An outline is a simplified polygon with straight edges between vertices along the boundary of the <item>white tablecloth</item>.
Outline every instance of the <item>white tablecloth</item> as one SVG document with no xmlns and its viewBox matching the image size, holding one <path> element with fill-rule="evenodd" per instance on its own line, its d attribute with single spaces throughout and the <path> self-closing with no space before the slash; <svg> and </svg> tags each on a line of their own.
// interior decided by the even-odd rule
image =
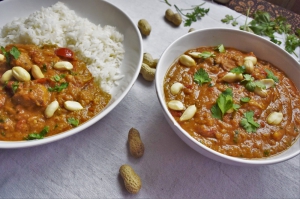
<svg viewBox="0 0 300 199">
<path fill-rule="evenodd" d="M 147 82 L 140 76 L 128 94 L 118 106 L 102 120 L 80 133 L 56 142 L 36 147 L 20 149 L 0 150 L 0 198 L 166 198 L 217 198 L 300 198 L 300 157 L 298 156 L 285 162 L 274 165 L 255 167 L 238 167 L 217 162 L 203 156 L 186 145 L 172 130 L 165 120 L 156 95 L 154 82 Z M 190 27 L 181 26 L 177 28 L 170 26 L 164 19 L 164 11 L 170 7 L 161 0 L 111 0 L 112 3 L 127 13 L 137 23 L 139 19 L 146 18 L 152 26 L 152 32 L 147 38 L 143 38 L 144 51 L 152 54 L 154 58 L 159 58 L 168 45 L 177 38 L 188 32 Z M 203 7 L 210 8 L 209 14 L 190 26 L 197 29 L 212 27 L 232 27 L 219 21 L 227 14 L 236 16 L 240 14 L 226 7 L 207 1 Z M 134 195 L 128 193 L 125 189 L 118 170 L 122 164 L 128 164 L 132 166 L 142 179 L 142 187 L 139 193 Z M 142 139 L 145 145 L 145 155 L 139 159 L 134 159 L 129 155 L 127 143 L 128 132 L 131 127 L 135 127 L 140 131 Z M 190 0 L 169 0 L 170 4 L 175 4 L 181 8 L 188 8 L 192 5 L 199 5 L 204 1 Z M 242 24 L 246 17 L 241 17 L 237 20 Z"/>
</svg>

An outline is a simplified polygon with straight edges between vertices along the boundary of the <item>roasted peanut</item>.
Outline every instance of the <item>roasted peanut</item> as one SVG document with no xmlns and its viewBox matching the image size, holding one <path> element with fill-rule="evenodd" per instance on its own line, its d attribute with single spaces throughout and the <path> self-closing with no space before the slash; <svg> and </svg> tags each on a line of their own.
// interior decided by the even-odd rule
<svg viewBox="0 0 300 199">
<path fill-rule="evenodd" d="M 229 72 L 223 76 L 222 79 L 224 81 L 230 83 L 243 80 L 243 76 L 244 75 L 235 73 Z"/>
<path fill-rule="evenodd" d="M 134 194 L 138 193 L 142 186 L 142 182 L 140 178 L 135 172 L 132 167 L 126 164 L 125 164 L 120 167 L 119 172 L 124 182 L 126 190 L 130 193 Z"/>
<path fill-rule="evenodd" d="M 174 13 L 171 9 L 167 9 L 165 13 L 165 17 L 168 21 L 172 22 L 175 26 L 179 26 L 182 22 L 182 18 L 180 14 L 178 13 Z"/>
<path fill-rule="evenodd" d="M 244 64 L 246 73 L 251 74 L 254 70 L 254 65 L 252 61 L 251 60 L 247 60 L 243 62 L 245 63 Z"/>
<path fill-rule="evenodd" d="M 71 63 L 67 61 L 60 61 L 56 63 L 55 63 L 53 67 L 58 70 L 69 70 L 73 69 L 73 67 L 72 63 Z"/>
<path fill-rule="evenodd" d="M 144 145 L 141 139 L 140 134 L 138 130 L 134 128 L 129 129 L 128 138 L 129 149 L 130 153 L 133 157 L 138 158 L 142 157 L 144 153 Z"/>
<path fill-rule="evenodd" d="M 273 87 L 275 85 L 275 81 L 272 79 L 263 79 L 258 81 L 262 82 L 261 83 L 265 85 L 266 89 Z"/>
<path fill-rule="evenodd" d="M 74 101 L 66 101 L 64 102 L 64 106 L 67 110 L 71 111 L 75 111 L 83 109 L 82 105 L 78 102 Z"/>
<path fill-rule="evenodd" d="M 142 19 L 138 21 L 138 27 L 141 33 L 146 36 L 150 35 L 151 29 L 151 27 L 147 20 L 143 19 Z"/>
<path fill-rule="evenodd" d="M 155 68 L 151 68 L 151 67 L 144 63 L 142 63 L 142 66 L 140 72 L 145 80 L 149 81 L 153 81 L 155 78 L 155 74 L 156 70 Z"/>
<path fill-rule="evenodd" d="M 23 68 L 19 66 L 16 66 L 12 68 L 12 73 L 13 77 L 19 81 L 23 82 L 30 81 L 31 79 L 31 77 L 29 73 Z"/>
<path fill-rule="evenodd" d="M 183 121 L 188 120 L 194 117 L 195 113 L 196 113 L 197 109 L 195 105 L 192 105 L 190 106 L 185 110 L 180 118 L 180 121 Z"/>
<path fill-rule="evenodd" d="M 48 108 L 46 108 L 44 113 L 46 118 L 49 118 L 53 116 L 55 112 L 59 107 L 59 105 L 58 101 L 54 100 L 56 101 L 51 102 L 47 107 Z"/>
<path fill-rule="evenodd" d="M 267 118 L 267 123 L 271 125 L 276 125 L 280 124 L 283 118 L 283 114 L 280 112 L 273 112 L 269 114 Z"/>
<path fill-rule="evenodd" d="M 12 79 L 13 77 L 12 70 L 8 70 L 2 75 L 1 80 L 1 82 L 4 83 Z"/>
<path fill-rule="evenodd" d="M 180 111 L 185 109 L 185 108 L 182 102 L 177 100 L 173 100 L 169 101 L 167 105 L 168 105 L 169 108 L 173 110 L 177 110 Z"/>
<path fill-rule="evenodd" d="M 5 56 L 2 54 L 0 54 L 0 61 L 4 61 L 5 60 Z"/>
<path fill-rule="evenodd" d="M 255 65 L 257 62 L 257 58 L 253 56 L 248 56 L 244 58 L 244 62 L 245 61 L 249 60 L 250 61 Z"/>
<path fill-rule="evenodd" d="M 191 67 L 196 66 L 196 64 L 195 60 L 191 57 L 187 55 L 184 54 L 179 57 L 179 62 L 185 66 L 187 67 Z"/>
<path fill-rule="evenodd" d="M 174 83 L 171 87 L 171 92 L 173 95 L 177 95 L 181 90 L 183 87 L 184 89 L 184 85 L 178 82 Z"/>
<path fill-rule="evenodd" d="M 260 96 L 261 97 L 265 98 L 266 96 L 267 98 L 267 90 L 260 88 L 261 87 L 257 87 L 254 89 L 254 93 Z"/>
<path fill-rule="evenodd" d="M 37 65 L 33 65 L 31 69 L 31 73 L 35 80 L 36 79 L 44 78 L 44 75 L 41 70 Z"/>
</svg>

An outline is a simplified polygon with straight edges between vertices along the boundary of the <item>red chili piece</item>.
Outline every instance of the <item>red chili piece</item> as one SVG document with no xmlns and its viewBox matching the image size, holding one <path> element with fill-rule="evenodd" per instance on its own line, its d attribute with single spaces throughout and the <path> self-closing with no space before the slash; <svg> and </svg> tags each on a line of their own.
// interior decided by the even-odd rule
<svg viewBox="0 0 300 199">
<path fill-rule="evenodd" d="M 73 59 L 74 54 L 73 51 L 67 48 L 59 48 L 55 50 L 55 54 L 60 57 L 71 59 Z"/>
</svg>

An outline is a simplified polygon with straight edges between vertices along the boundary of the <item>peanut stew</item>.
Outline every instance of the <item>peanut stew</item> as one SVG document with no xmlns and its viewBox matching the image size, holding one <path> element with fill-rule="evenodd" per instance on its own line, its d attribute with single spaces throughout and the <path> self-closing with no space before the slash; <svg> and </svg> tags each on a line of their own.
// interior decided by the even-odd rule
<svg viewBox="0 0 300 199">
<path fill-rule="evenodd" d="M 216 151 L 231 156 L 245 158 L 259 158 L 268 157 L 279 153 L 287 149 L 296 141 L 299 136 L 300 114 L 300 97 L 298 90 L 290 79 L 280 70 L 270 63 L 257 58 L 253 52 L 242 52 L 234 48 L 226 47 L 222 44 L 218 46 L 202 47 L 188 50 L 175 61 L 166 73 L 164 84 L 164 89 L 165 99 L 170 112 L 183 129 L 199 142 Z"/>
<path fill-rule="evenodd" d="M 40 48 L 34 45 L 13 44 L 1 47 L 0 54 L 0 73 L 1 77 L 0 104 L 0 140 L 5 141 L 14 141 L 40 139 L 63 132 L 78 126 L 95 116 L 107 105 L 111 98 L 110 94 L 104 92 L 94 80 L 92 75 L 87 68 L 85 63 L 79 59 L 70 49 L 51 45 L 46 45 Z"/>
</svg>

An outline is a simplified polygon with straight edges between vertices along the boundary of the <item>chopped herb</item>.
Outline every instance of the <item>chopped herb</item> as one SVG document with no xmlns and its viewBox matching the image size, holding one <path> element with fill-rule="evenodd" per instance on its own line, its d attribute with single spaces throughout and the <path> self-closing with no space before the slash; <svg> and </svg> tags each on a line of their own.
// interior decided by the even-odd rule
<svg viewBox="0 0 300 199">
<path fill-rule="evenodd" d="M 55 124 L 54 128 L 55 130 L 58 126 L 58 124 Z"/>
<path fill-rule="evenodd" d="M 68 82 L 64 82 L 59 85 L 54 86 L 56 87 L 50 87 L 49 86 L 48 91 L 53 92 L 60 92 L 64 89 L 68 87 Z"/>
<path fill-rule="evenodd" d="M 12 83 L 12 89 L 13 93 L 15 93 L 19 86 L 19 82 L 15 81 Z"/>
<path fill-rule="evenodd" d="M 259 81 L 254 81 L 254 79 L 251 75 L 247 74 L 244 75 L 244 80 L 242 80 L 242 83 L 245 83 L 245 87 L 248 91 L 252 92 L 256 89 L 254 88 L 258 88 L 256 87 L 264 89 L 267 87 L 261 82 Z"/>
<path fill-rule="evenodd" d="M 221 44 L 217 46 L 217 50 L 221 53 L 222 53 L 226 52 L 225 48 L 223 44 Z"/>
<path fill-rule="evenodd" d="M 55 75 L 52 77 L 54 81 L 59 82 L 61 79 L 62 78 L 58 75 Z"/>
<path fill-rule="evenodd" d="M 214 118 L 222 120 L 223 117 L 226 112 L 231 109 L 237 108 L 237 106 L 234 107 L 233 98 L 233 96 L 232 89 L 228 88 L 220 94 L 215 105 L 211 108 L 212 115 Z"/>
<path fill-rule="evenodd" d="M 25 139 L 28 140 L 42 139 L 46 136 L 49 131 L 49 127 L 47 126 L 45 126 L 40 133 L 32 133 L 28 135 Z"/>
<path fill-rule="evenodd" d="M 267 78 L 272 79 L 277 83 L 279 82 L 279 80 L 277 76 L 275 76 L 271 70 L 265 69 L 265 70 L 267 74 Z"/>
<path fill-rule="evenodd" d="M 241 102 L 246 103 L 250 101 L 250 97 L 242 97 L 240 100 Z"/>
<path fill-rule="evenodd" d="M 15 58 L 13 59 L 18 59 L 21 53 L 20 52 L 17 47 L 13 46 L 10 51 L 10 54 Z"/>
<path fill-rule="evenodd" d="M 233 141 L 236 145 L 238 143 L 238 139 L 239 131 L 235 130 L 234 132 Z"/>
<path fill-rule="evenodd" d="M 215 55 L 211 52 L 205 51 L 203 52 L 202 52 L 198 55 L 202 58 L 205 59 L 210 57 L 214 57 Z"/>
<path fill-rule="evenodd" d="M 79 124 L 79 120 L 78 120 L 74 118 L 68 118 L 67 120 L 69 124 L 70 124 L 75 127 L 77 127 Z"/>
<path fill-rule="evenodd" d="M 238 67 L 231 69 L 230 72 L 237 74 L 243 74 L 245 71 L 245 66 L 238 66 Z"/>
<path fill-rule="evenodd" d="M 47 72 L 47 68 L 46 64 L 43 64 L 42 71 L 43 72 Z"/>
<path fill-rule="evenodd" d="M 197 20 L 202 18 L 203 17 L 208 13 L 210 9 L 199 8 L 205 3 L 205 2 L 200 5 L 196 6 L 193 6 L 193 8 L 187 9 L 180 9 L 175 5 L 174 5 L 176 9 L 182 16 L 186 17 L 184 26 L 189 26 L 193 23 L 191 22 L 196 22 Z M 185 13 L 181 12 L 185 10 L 193 10 L 193 12 L 192 13 L 188 13 L 184 14 Z"/>
<path fill-rule="evenodd" d="M 210 79 L 208 74 L 204 69 L 200 68 L 194 75 L 194 81 L 200 85 L 204 84 L 205 83 L 209 83 L 211 81 L 211 77 Z"/>
<path fill-rule="evenodd" d="M 9 63 L 10 63 L 11 59 L 11 55 L 12 56 L 16 59 L 18 59 L 20 55 L 20 51 L 16 48 L 18 47 L 13 46 L 8 53 L 3 46 L 1 46 L 1 50 L 6 59 L 6 62 Z"/>
<path fill-rule="evenodd" d="M 237 111 L 240 107 L 241 106 L 237 104 L 233 104 L 233 108 L 232 106 L 233 110 Z"/>
<path fill-rule="evenodd" d="M 270 155 L 270 150 L 264 150 L 263 152 L 265 157 L 271 156 Z"/>
<path fill-rule="evenodd" d="M 256 121 L 255 123 L 253 116 L 254 116 L 254 112 L 252 111 L 247 111 L 249 112 L 244 113 L 244 118 L 241 119 L 240 124 L 247 132 L 252 133 L 250 132 L 255 132 L 260 126 Z"/>
</svg>

